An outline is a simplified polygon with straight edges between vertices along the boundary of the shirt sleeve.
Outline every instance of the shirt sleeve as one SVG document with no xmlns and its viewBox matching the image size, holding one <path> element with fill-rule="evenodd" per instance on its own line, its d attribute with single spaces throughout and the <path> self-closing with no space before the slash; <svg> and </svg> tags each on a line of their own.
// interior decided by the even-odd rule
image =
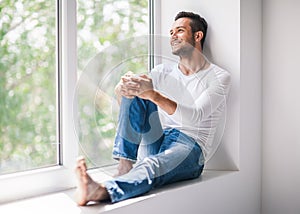
<svg viewBox="0 0 300 214">
<path fill-rule="evenodd" d="M 210 117 L 213 113 L 217 111 L 220 106 L 226 104 L 226 100 L 229 92 L 231 80 L 229 72 L 223 71 L 219 75 L 215 74 L 210 77 L 212 79 L 208 84 L 205 90 L 200 94 L 198 98 L 196 98 L 192 105 L 187 105 L 183 103 L 177 103 L 177 107 L 175 113 L 171 117 L 176 120 L 188 125 L 192 125 L 196 123 L 196 122 L 200 122 Z"/>
<path fill-rule="evenodd" d="M 161 64 L 156 66 L 150 71 L 150 73 L 149 74 L 152 80 L 153 87 L 156 91 L 158 86 L 158 81 L 160 77 L 161 71 L 163 69 L 163 65 Z"/>
</svg>

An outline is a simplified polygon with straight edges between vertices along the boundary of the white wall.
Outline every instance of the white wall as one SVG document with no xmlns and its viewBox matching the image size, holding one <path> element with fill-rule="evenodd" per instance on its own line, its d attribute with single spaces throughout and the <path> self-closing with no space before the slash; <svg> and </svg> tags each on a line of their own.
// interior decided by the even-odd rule
<svg viewBox="0 0 300 214">
<path fill-rule="evenodd" d="M 300 113 L 300 83 L 300 38 L 300 1 L 296 0 L 264 0 L 263 3 L 263 68 L 263 174 L 262 184 L 263 188 L 262 200 L 263 204 L 262 209 L 263 214 L 300 214 Z"/>
</svg>

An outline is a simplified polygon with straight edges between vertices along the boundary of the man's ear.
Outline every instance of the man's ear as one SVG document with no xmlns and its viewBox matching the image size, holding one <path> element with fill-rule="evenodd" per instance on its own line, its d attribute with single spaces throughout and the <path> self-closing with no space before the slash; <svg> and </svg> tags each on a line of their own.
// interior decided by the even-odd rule
<svg viewBox="0 0 300 214">
<path fill-rule="evenodd" d="M 202 31 L 198 31 L 194 33 L 194 38 L 196 42 L 200 42 L 203 37 L 203 32 Z"/>
</svg>

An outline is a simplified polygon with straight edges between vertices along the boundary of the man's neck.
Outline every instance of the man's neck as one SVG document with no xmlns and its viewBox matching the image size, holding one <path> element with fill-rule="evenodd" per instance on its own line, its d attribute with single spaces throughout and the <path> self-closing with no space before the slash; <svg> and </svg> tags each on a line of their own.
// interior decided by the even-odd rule
<svg viewBox="0 0 300 214">
<path fill-rule="evenodd" d="M 191 75 L 205 69 L 209 66 L 209 63 L 203 55 L 199 52 L 194 52 L 189 56 L 180 56 L 179 68 L 184 75 Z"/>
</svg>

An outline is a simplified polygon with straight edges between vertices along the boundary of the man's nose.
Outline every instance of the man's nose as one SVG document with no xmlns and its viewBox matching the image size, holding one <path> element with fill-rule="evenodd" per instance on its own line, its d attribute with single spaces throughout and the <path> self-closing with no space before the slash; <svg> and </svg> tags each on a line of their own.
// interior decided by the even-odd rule
<svg viewBox="0 0 300 214">
<path fill-rule="evenodd" d="M 175 32 L 171 35 L 171 39 L 177 39 L 178 37 L 177 38 L 177 33 Z"/>
</svg>

